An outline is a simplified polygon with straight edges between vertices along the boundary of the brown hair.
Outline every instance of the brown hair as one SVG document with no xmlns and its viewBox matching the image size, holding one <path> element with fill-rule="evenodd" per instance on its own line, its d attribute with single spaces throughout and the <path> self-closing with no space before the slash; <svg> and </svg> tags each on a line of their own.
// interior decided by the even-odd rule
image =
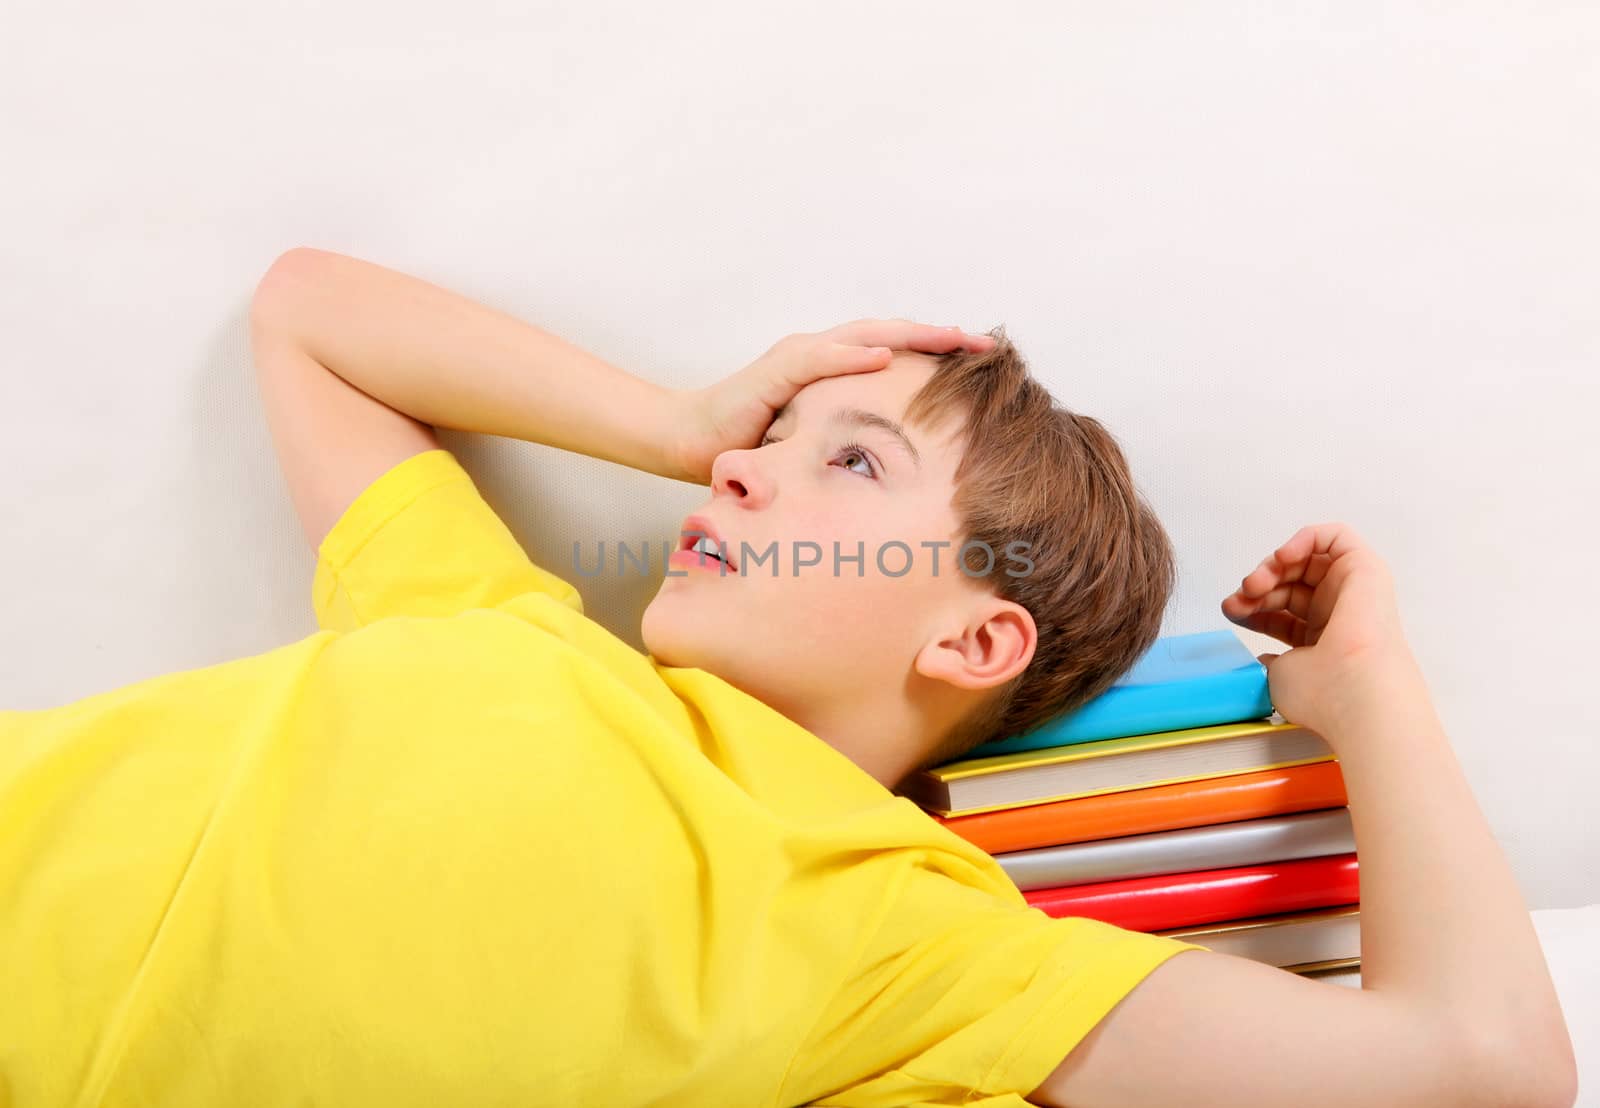
<svg viewBox="0 0 1600 1108">
<path fill-rule="evenodd" d="M 1176 580 L 1176 559 L 1167 533 L 1137 489 L 1118 441 L 1097 419 L 1065 409 L 1033 376 L 1001 325 L 986 332 L 997 340 L 991 351 L 930 356 L 938 368 L 907 405 L 907 419 L 928 425 L 949 418 L 962 420 L 963 455 L 955 474 L 955 504 L 964 542 L 982 541 L 1000 557 L 1010 542 L 1024 541 L 1033 566 L 1025 576 L 1007 575 L 1026 566 L 997 559 L 986 577 L 999 596 L 1025 607 L 1036 624 L 1038 639 L 1031 663 L 939 741 L 918 767 L 926 768 L 959 758 L 983 742 L 1024 732 L 1088 702 L 1112 686 L 1157 640 Z M 967 571 L 977 575 L 988 562 L 981 548 L 971 548 Z"/>
</svg>

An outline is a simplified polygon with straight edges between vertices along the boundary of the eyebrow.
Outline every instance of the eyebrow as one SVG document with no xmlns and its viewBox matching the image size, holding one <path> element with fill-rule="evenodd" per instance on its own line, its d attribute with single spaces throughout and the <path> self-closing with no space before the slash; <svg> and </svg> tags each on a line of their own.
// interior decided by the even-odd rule
<svg viewBox="0 0 1600 1108">
<path fill-rule="evenodd" d="M 837 426 L 873 428 L 889 433 L 897 439 L 918 469 L 920 469 L 920 454 L 901 424 L 880 414 L 855 407 L 843 407 L 835 410 L 829 420 L 830 425 Z M 770 426 L 775 426 L 790 413 L 792 405 L 786 403 L 776 414 Z"/>
</svg>

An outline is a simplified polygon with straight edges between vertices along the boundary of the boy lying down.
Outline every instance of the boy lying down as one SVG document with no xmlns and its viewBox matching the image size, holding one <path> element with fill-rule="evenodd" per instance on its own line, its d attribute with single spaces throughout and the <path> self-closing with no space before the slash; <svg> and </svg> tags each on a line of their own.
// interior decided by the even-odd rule
<svg viewBox="0 0 1600 1108">
<path fill-rule="evenodd" d="M 996 862 L 895 792 L 905 776 L 1079 705 L 1111 685 L 1156 639 L 1175 576 L 1173 551 L 1104 427 L 1053 402 L 1004 335 L 871 319 L 783 339 L 748 367 L 707 388 L 677 391 L 645 382 L 539 329 L 415 278 L 339 254 L 298 247 L 276 260 L 258 287 L 250 315 L 259 386 L 294 505 L 317 557 L 311 598 L 319 631 L 268 653 L 144 681 L 51 709 L 0 713 L 0 1103 L 44 1105 L 1000 1106 L 1570 1105 L 1576 1093 L 1571 1045 L 1525 904 L 1458 766 L 1402 632 L 1388 569 L 1348 525 L 1308 525 L 1266 556 L 1220 604 L 1226 617 L 1292 648 L 1263 656 L 1276 708 L 1325 736 L 1340 757 L 1362 861 L 1363 986 L 1355 990 L 1164 937 L 1030 908 Z M 514 436 L 710 487 L 642 620 L 643 654 L 586 617 L 574 585 L 529 559 L 434 428 Z"/>
</svg>

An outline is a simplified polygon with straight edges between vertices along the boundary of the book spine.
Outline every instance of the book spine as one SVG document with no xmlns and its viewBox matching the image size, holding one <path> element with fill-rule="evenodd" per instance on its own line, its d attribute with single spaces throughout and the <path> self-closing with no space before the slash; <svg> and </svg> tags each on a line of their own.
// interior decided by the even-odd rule
<svg viewBox="0 0 1600 1108">
<path fill-rule="evenodd" d="M 1264 669 L 1257 666 L 1175 684 L 1115 687 L 1074 713 L 1026 733 L 979 745 L 968 757 L 982 757 L 1255 719 L 1270 716 L 1273 711 Z"/>
<path fill-rule="evenodd" d="M 1165 875 L 1351 853 L 1357 848 L 1347 807 L 1319 812 L 1235 822 L 1070 845 L 1059 845 L 999 855 L 995 858 L 1020 891 L 1059 887 L 1135 877 Z"/>
<path fill-rule="evenodd" d="M 1284 912 L 1359 903 L 1358 864 L 1354 853 L 1277 863 L 1112 881 L 1024 892 L 1025 901 L 1052 917 L 1081 916 L 1144 932 Z"/>
<path fill-rule="evenodd" d="M 1082 842 L 1345 806 L 1347 799 L 1337 760 L 1211 778 L 961 816 L 930 815 L 954 833 L 991 854 L 1055 845 Z"/>
</svg>

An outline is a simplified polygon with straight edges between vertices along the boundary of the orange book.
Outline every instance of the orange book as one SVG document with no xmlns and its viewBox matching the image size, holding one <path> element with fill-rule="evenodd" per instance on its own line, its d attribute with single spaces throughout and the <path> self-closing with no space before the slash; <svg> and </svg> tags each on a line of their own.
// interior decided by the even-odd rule
<svg viewBox="0 0 1600 1108">
<path fill-rule="evenodd" d="M 990 854 L 1182 828 L 1203 826 L 1348 805 L 1338 760 L 1333 760 L 1195 780 L 959 816 L 928 815 Z"/>
</svg>

